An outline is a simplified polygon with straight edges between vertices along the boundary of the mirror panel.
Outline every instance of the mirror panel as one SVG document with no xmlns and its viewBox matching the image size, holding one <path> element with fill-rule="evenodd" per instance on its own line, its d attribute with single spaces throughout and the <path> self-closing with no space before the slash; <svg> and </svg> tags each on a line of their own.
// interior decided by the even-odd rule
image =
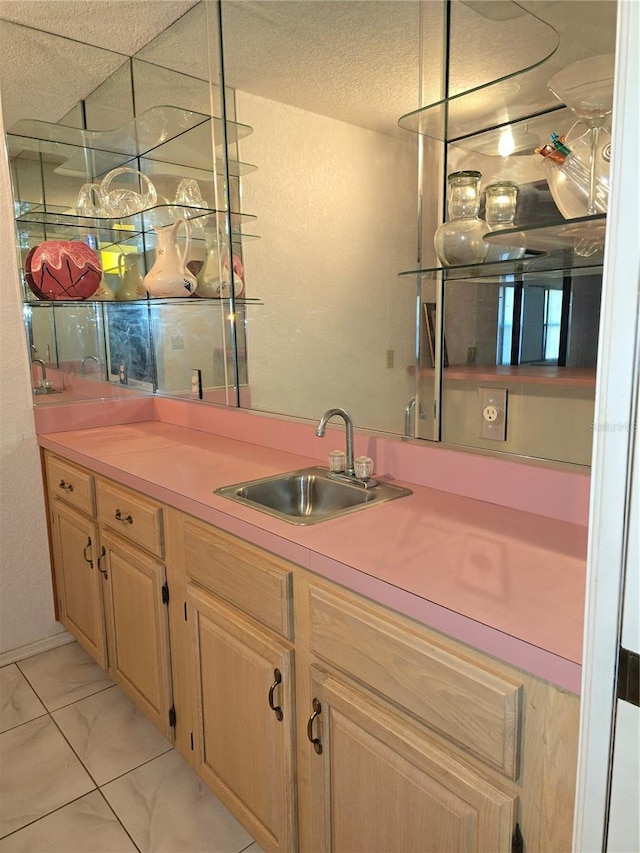
<svg viewBox="0 0 640 853">
<path fill-rule="evenodd" d="M 595 365 L 600 304 L 600 275 L 551 273 L 542 275 L 506 276 L 498 280 L 447 282 L 444 318 L 446 358 L 443 374 L 443 409 L 442 438 L 447 443 L 517 454 L 584 465 L 590 463 L 595 382 Z M 498 442 L 485 427 L 488 423 L 482 418 L 487 396 L 497 395 L 506 390 L 506 440 Z M 503 423 L 499 417 L 496 429 Z"/>
<path fill-rule="evenodd" d="M 519 187 L 516 226 L 562 221 L 535 150 L 554 130 L 568 131 L 575 118 L 545 89 L 548 76 L 576 59 L 614 49 L 616 3 L 458 0 L 451 5 L 451 42 L 445 48 L 446 4 L 440 2 L 333 0 L 223 0 L 220 7 L 225 77 L 220 74 L 218 3 L 197 4 L 131 58 L 82 45 L 77 69 L 70 62 L 48 92 L 45 69 L 70 53 L 65 39 L 1 21 L 2 33 L 46 59 L 26 90 L 43 90 L 25 106 L 15 91 L 25 75 L 2 85 L 7 121 L 35 117 L 97 132 L 123 128 L 136 116 L 135 139 L 149 139 L 149 115 L 156 143 L 127 148 L 123 131 L 87 158 L 82 135 L 59 131 L 50 137 L 31 126 L 9 141 L 19 215 L 18 238 L 22 264 L 28 248 L 46 239 L 83 239 L 101 251 L 107 286 L 117 294 L 123 282 L 123 256 L 145 273 L 154 263 L 157 240 L 153 227 L 168 224 L 186 210 L 176 202 L 183 179 L 196 183 L 203 209 L 191 218 L 190 266 L 195 274 L 232 256 L 238 275 L 236 298 L 97 303 L 74 313 L 58 305 L 24 309 L 31 343 L 57 367 L 93 373 L 95 351 L 112 389 L 149 391 L 313 419 L 331 405 L 345 406 L 359 427 L 491 450 L 585 464 L 589 463 L 599 307 L 599 277 L 587 268 L 565 276 L 551 263 L 541 263 L 537 274 L 458 280 L 439 271 L 432 237 L 442 218 L 446 174 L 461 169 L 478 169 L 483 183 L 512 179 Z M 158 207 L 119 230 L 80 226 L 69 219 L 81 185 L 125 163 L 151 177 L 161 199 Z M 478 436 L 478 387 L 509 390 L 509 429 L 506 443 Z M 500 152 L 504 128 L 478 124 L 489 98 L 519 145 L 508 158 Z M 168 105 L 196 117 L 183 133 L 160 136 L 175 119 L 165 111 Z M 542 368 L 557 381 L 523 381 L 522 373 Z M 469 97 L 463 92 L 502 76 L 506 81 Z M 522 104 L 554 111 L 527 119 Z M 443 144 L 447 127 L 462 137 Z M 132 349 L 127 336 L 143 336 Z M 442 97 L 462 94 L 439 107 Z M 191 384 L 196 369 L 202 385 Z"/>
<path fill-rule="evenodd" d="M 105 292 L 114 301 L 98 309 L 92 300 L 75 306 L 41 303 L 23 282 L 25 301 L 37 306 L 37 315 L 27 309 L 27 327 L 35 358 L 44 353 L 50 358 L 49 366 L 74 375 L 98 361 L 105 379 L 142 392 L 181 393 L 190 386 L 191 369 L 201 369 L 205 395 L 236 405 L 238 379 L 243 377 L 235 355 L 236 314 L 224 300 L 209 300 L 201 322 L 194 322 L 198 311 L 185 309 L 184 300 L 156 300 L 152 309 L 139 283 L 155 261 L 157 238 L 154 228 L 173 222 L 179 216 L 192 219 L 190 260 L 194 273 L 206 262 L 213 241 L 230 244 L 230 225 L 240 231 L 238 215 L 227 215 L 227 173 L 222 122 L 207 119 L 212 108 L 220 114 L 218 15 L 215 4 L 199 4 L 148 44 L 135 59 L 81 45 L 79 63 L 66 62 L 64 81 L 75 80 L 69 90 L 83 99 L 73 108 L 68 97 L 58 99 L 54 84 L 44 95 L 57 107 L 54 115 L 41 108 L 39 98 L 27 97 L 11 118 L 9 144 L 18 222 L 18 242 L 22 266 L 29 249 L 47 240 L 83 240 L 100 254 Z M 84 183 L 97 182 L 119 165 L 140 170 L 157 184 L 159 199 L 155 210 L 112 223 L 108 220 L 79 220 L 76 214 L 77 197 Z M 15 44 L 41 48 L 52 68 L 64 54 L 74 57 L 74 42 L 4 22 Z M 185 178 L 191 194 L 180 203 L 208 208 L 207 217 L 193 207 L 175 206 Z M 120 175 L 116 186 L 140 191 L 143 187 L 129 175 Z M 93 382 L 90 392 L 94 397 L 112 393 Z M 42 119 L 61 116 L 60 124 L 48 124 Z M 188 41 L 190 62 L 185 60 L 184 40 Z M 7 103 L 17 110 L 13 90 Z M 186 249 L 184 236 L 179 238 L 179 251 Z M 97 335 L 95 317 L 101 318 Z M 172 336 L 163 332 L 175 327 Z"/>
<path fill-rule="evenodd" d="M 251 408 L 313 419 L 333 405 L 347 407 L 357 426 L 402 434 L 405 407 L 414 393 L 415 378 L 409 369 L 415 360 L 415 291 L 398 281 L 397 271 L 414 263 L 419 250 L 416 217 L 418 207 L 417 138 L 397 128 L 398 108 L 418 102 L 420 83 L 420 3 L 222 2 L 222 24 L 225 83 L 233 91 L 236 119 L 253 127 L 255 133 L 239 142 L 240 160 L 256 164 L 259 170 L 241 179 L 243 209 L 257 215 L 256 229 L 261 239 L 243 243 L 243 259 L 250 291 L 265 304 L 250 316 L 247 357 Z"/>
</svg>

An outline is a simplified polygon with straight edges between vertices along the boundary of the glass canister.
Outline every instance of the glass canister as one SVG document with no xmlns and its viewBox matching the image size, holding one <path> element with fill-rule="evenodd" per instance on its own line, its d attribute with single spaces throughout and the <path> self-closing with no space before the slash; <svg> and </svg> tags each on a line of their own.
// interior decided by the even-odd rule
<svg viewBox="0 0 640 853">
<path fill-rule="evenodd" d="M 513 229 L 515 220 L 518 190 L 518 185 L 511 181 L 500 181 L 486 186 L 486 196 L 485 213 L 486 221 L 490 231 Z M 491 243 L 484 262 L 492 262 L 517 259 L 523 257 L 525 252 L 524 246 L 511 246 Z"/>
<path fill-rule="evenodd" d="M 479 218 L 481 172 L 468 170 L 453 173 L 448 176 L 448 220 L 437 229 L 434 240 L 435 249 L 441 263 L 446 266 L 471 264 L 484 262 L 489 246 L 482 238 L 489 229 L 484 221 Z"/>
</svg>

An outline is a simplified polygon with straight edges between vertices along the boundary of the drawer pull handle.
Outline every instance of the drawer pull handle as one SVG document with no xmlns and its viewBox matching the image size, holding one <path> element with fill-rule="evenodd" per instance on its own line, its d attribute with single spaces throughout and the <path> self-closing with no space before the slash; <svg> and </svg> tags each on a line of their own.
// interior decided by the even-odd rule
<svg viewBox="0 0 640 853">
<path fill-rule="evenodd" d="M 313 698 L 312 704 L 313 712 L 308 721 L 307 726 L 307 735 L 308 739 L 312 744 L 316 753 L 319 755 L 323 753 L 323 747 L 320 738 L 313 738 L 313 724 L 316 718 L 321 714 L 322 710 L 321 704 L 317 698 Z"/>
<path fill-rule="evenodd" d="M 129 524 L 133 524 L 133 519 L 130 514 L 123 516 L 121 511 L 119 508 L 115 510 L 114 516 L 116 520 Z"/>
<path fill-rule="evenodd" d="M 73 492 L 73 485 L 70 483 L 66 483 L 64 479 L 62 479 L 59 483 L 59 487 L 65 491 L 69 492 Z"/>
<path fill-rule="evenodd" d="M 87 556 L 87 550 L 91 548 L 92 544 L 92 540 L 89 536 L 87 543 L 83 551 L 84 560 L 88 563 L 91 569 L 93 569 L 94 565 L 93 561 L 91 557 Z"/>
<path fill-rule="evenodd" d="M 274 705 L 274 692 L 278 685 L 282 684 L 282 676 L 280 670 L 276 668 L 274 671 L 274 681 L 269 690 L 268 701 L 270 709 L 274 711 L 277 721 L 283 721 L 283 712 L 280 706 Z"/>
<path fill-rule="evenodd" d="M 104 546 L 102 546 L 100 555 L 97 562 L 98 568 L 102 575 L 103 575 L 106 580 L 108 577 L 107 571 L 101 568 L 101 563 L 102 559 L 106 556 L 106 551 Z"/>
</svg>

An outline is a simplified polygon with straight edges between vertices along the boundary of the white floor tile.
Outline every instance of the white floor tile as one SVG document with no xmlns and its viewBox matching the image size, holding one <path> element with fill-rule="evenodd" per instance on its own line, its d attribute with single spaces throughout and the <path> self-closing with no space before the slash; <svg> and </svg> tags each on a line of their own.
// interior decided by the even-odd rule
<svg viewBox="0 0 640 853">
<path fill-rule="evenodd" d="M 0 841 L 0 853 L 136 853 L 137 849 L 99 792 L 95 791 L 21 829 Z"/>
<path fill-rule="evenodd" d="M 209 853 L 238 853 L 251 845 L 252 839 L 224 806 L 206 787 L 176 751 L 173 750 L 103 787 L 103 793 L 142 853 L 192 853 L 197 850 Z"/>
<path fill-rule="evenodd" d="M 47 708 L 51 710 L 57 709 L 109 687 L 114 683 L 110 678 L 75 641 L 19 662 L 17 665 Z"/>
<path fill-rule="evenodd" d="M 0 838 L 16 830 L 94 789 L 94 784 L 50 718 L 46 716 L 33 720 L 0 735 Z"/>
<path fill-rule="evenodd" d="M 0 669 L 0 733 L 12 728 L 22 724 L 45 714 L 46 710 L 16 665 L 12 664 Z"/>
<path fill-rule="evenodd" d="M 172 748 L 169 743 L 122 692 L 115 686 L 53 712 L 52 716 L 98 785 L 108 782 Z"/>
</svg>

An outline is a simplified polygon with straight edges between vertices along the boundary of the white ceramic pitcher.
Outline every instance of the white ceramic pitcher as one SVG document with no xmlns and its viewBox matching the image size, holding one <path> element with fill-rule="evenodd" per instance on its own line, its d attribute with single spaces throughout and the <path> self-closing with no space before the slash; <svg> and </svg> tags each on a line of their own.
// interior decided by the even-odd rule
<svg viewBox="0 0 640 853">
<path fill-rule="evenodd" d="M 144 287 L 153 297 L 184 297 L 191 296 L 195 291 L 197 286 L 196 279 L 188 269 L 186 263 L 191 248 L 191 230 L 189 222 L 183 218 L 178 218 L 172 225 L 154 228 L 158 236 L 155 261 L 153 266 L 144 278 Z M 177 242 L 178 230 L 183 225 L 185 232 L 185 240 L 184 247 L 181 252 Z"/>
</svg>

